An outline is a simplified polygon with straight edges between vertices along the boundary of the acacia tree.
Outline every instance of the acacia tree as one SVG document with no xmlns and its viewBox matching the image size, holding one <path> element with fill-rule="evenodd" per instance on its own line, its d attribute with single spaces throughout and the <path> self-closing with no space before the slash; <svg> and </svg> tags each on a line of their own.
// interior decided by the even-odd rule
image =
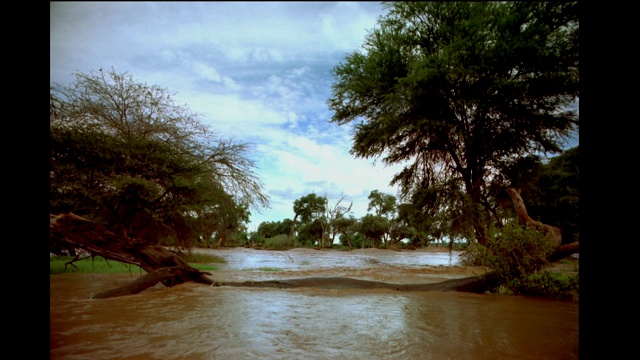
<svg viewBox="0 0 640 360">
<path fill-rule="evenodd" d="M 373 190 L 368 197 L 369 201 L 367 210 L 369 211 L 374 210 L 375 215 L 386 216 L 391 216 L 395 213 L 396 209 L 396 197 L 392 195 L 383 193 L 377 190 Z"/>
<path fill-rule="evenodd" d="M 412 245 L 421 246 L 426 245 L 435 240 L 439 240 L 442 236 L 443 232 L 441 219 L 437 208 L 431 205 L 439 203 L 436 199 L 438 193 L 432 188 L 422 188 L 417 190 L 413 193 L 409 202 L 404 203 L 397 205 L 398 211 L 397 221 L 407 229 L 408 237 Z"/>
<path fill-rule="evenodd" d="M 279 234 L 279 233 L 277 229 L 279 225 L 279 222 L 265 221 L 260 223 L 256 231 L 258 235 L 259 239 L 261 243 L 267 238 L 271 238 Z"/>
<path fill-rule="evenodd" d="M 99 69 L 88 74 L 76 73 L 76 82 L 67 88 L 56 84 L 51 88 L 50 103 L 50 207 L 52 213 L 73 212 L 101 224 L 117 235 L 156 242 L 164 240 L 187 246 L 208 231 L 228 232 L 229 227 L 238 227 L 243 221 L 247 207 L 268 206 L 268 198 L 262 194 L 262 180 L 253 172 L 254 162 L 246 156 L 251 145 L 218 138 L 188 107 L 175 103 L 165 89 L 136 82 L 130 75 Z"/>
<path fill-rule="evenodd" d="M 332 69 L 335 79 L 328 105 L 335 113 L 330 121 L 340 125 L 353 123 L 354 135 L 351 153 L 360 158 L 381 158 L 384 164 L 405 164 L 404 169 L 393 177 L 391 183 L 399 185 L 401 200 L 408 200 L 418 189 L 425 188 L 447 195 L 435 197 L 440 203 L 431 205 L 455 215 L 460 220 L 449 228 L 485 244 L 487 228 L 500 220 L 500 210 L 495 200 L 496 192 L 502 193 L 509 184 L 504 171 L 525 156 L 539 153 L 550 154 L 560 152 L 563 141 L 577 131 L 578 117 L 573 106 L 578 96 L 578 6 L 576 2 L 384 2 L 388 13 L 379 19 L 378 26 L 368 33 L 361 50 L 348 54 L 345 61 Z"/>
<path fill-rule="evenodd" d="M 286 235 L 289 233 L 292 223 L 292 219 L 285 219 L 281 221 L 265 221 L 260 223 L 258 227 L 257 231 L 259 235 L 262 239 L 270 238 L 274 237 L 278 235 Z"/>
<path fill-rule="evenodd" d="M 229 246 L 229 241 L 233 239 L 234 234 L 239 235 L 246 234 L 246 225 L 249 221 L 251 213 L 250 212 L 247 205 L 241 203 L 236 205 L 236 207 L 221 213 L 216 219 L 215 217 L 216 222 L 214 222 L 217 226 L 213 229 L 218 241 L 217 242 L 216 247 Z"/>
<path fill-rule="evenodd" d="M 348 246 L 350 250 L 354 247 L 351 241 L 351 238 L 356 236 L 357 232 L 357 225 L 358 221 L 352 214 L 348 217 L 342 217 L 336 220 L 333 228 L 340 236 L 340 240 L 343 245 Z"/>
<path fill-rule="evenodd" d="M 382 218 L 380 222 L 387 224 L 387 230 L 383 236 L 384 246 L 386 249 L 388 241 L 391 237 L 391 231 L 397 224 L 394 219 L 394 216 L 396 212 L 396 197 L 392 195 L 382 193 L 377 190 L 373 190 L 368 197 L 369 201 L 367 211 L 375 210 L 374 211 L 375 216 Z"/>
<path fill-rule="evenodd" d="M 307 224 L 317 219 L 323 215 L 327 200 L 325 197 L 319 197 L 313 192 L 294 201 L 293 208 L 295 215 L 291 225 L 289 236 L 293 238 L 297 219 L 304 224 Z"/>
<path fill-rule="evenodd" d="M 358 220 L 358 232 L 370 241 L 371 247 L 375 247 L 380 248 L 383 239 L 389 228 L 389 220 L 382 216 L 371 214 L 367 214 Z M 362 247 L 363 249 L 366 243 L 362 242 Z"/>
</svg>

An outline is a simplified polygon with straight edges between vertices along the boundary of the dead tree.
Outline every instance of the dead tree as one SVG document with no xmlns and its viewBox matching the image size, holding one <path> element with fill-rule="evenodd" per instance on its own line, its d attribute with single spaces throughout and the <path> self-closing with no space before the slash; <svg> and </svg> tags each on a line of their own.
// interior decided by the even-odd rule
<svg viewBox="0 0 640 360">
<path fill-rule="evenodd" d="M 546 235 L 554 242 L 556 249 L 549 259 L 551 261 L 556 261 L 579 252 L 579 242 L 575 242 L 563 245 L 562 244 L 562 231 L 558 228 L 532 219 L 528 214 L 523 200 L 520 194 L 522 190 L 513 188 L 508 188 L 507 191 L 512 200 L 518 219 L 520 225 L 537 229 L 542 233 Z"/>
<path fill-rule="evenodd" d="M 80 249 L 88 253 L 93 257 L 100 256 L 106 259 L 139 266 L 148 273 L 125 286 L 95 294 L 92 298 L 105 298 L 138 293 L 161 282 L 165 287 L 170 287 L 187 282 L 193 282 L 211 285 L 212 281 L 204 275 L 211 275 L 190 266 L 175 252 L 150 242 L 118 235 L 108 230 L 101 225 L 72 213 L 54 215 L 50 213 L 50 249 Z M 76 255 L 73 261 L 78 260 L 80 255 Z"/>
</svg>

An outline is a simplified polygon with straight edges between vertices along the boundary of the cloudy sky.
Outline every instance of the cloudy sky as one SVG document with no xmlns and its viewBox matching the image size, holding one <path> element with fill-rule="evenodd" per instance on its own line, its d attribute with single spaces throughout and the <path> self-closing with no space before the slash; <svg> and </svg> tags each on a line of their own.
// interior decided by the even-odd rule
<svg viewBox="0 0 640 360">
<path fill-rule="evenodd" d="M 279 221 L 294 217 L 293 201 L 310 193 L 327 196 L 332 206 L 343 194 L 353 205 L 353 216 L 360 217 L 366 214 L 369 194 L 373 189 L 395 196 L 397 188 L 388 185 L 397 169 L 367 160 L 355 160 L 348 152 L 351 145 L 350 128 L 329 123 L 332 114 L 326 104 L 333 80 L 330 70 L 343 60 L 346 54 L 358 49 L 384 10 L 379 2 L 50 2 L 50 84 L 70 85 L 75 79 L 72 73 L 114 68 L 118 73 L 127 72 L 135 81 L 165 87 L 177 102 L 185 104 L 222 137 L 254 144 L 250 156 L 256 163 L 256 172 L 264 181 L 264 191 L 270 198 L 271 208 L 251 210 L 250 232 L 263 221 Z"/>
<path fill-rule="evenodd" d="M 270 197 L 271 208 L 251 209 L 250 231 L 254 231 L 261 222 L 294 219 L 293 201 L 308 194 L 326 195 L 331 206 L 343 195 L 353 204 L 353 215 L 359 218 L 367 213 L 368 195 L 374 190 L 395 196 L 398 189 L 389 186 L 390 179 L 401 167 L 388 167 L 370 160 L 354 159 L 348 152 L 351 146 L 351 128 L 328 123 L 332 115 L 326 104 L 331 94 L 332 68 L 344 60 L 345 55 L 360 48 L 367 33 L 384 12 L 380 2 L 50 2 L 50 82 L 66 86 L 74 82 L 74 72 L 88 73 L 101 68 L 131 75 L 135 81 L 166 88 L 176 101 L 186 105 L 223 138 L 254 144 L 250 156 L 256 163 L 255 171 L 264 181 L 264 193 Z"/>
</svg>

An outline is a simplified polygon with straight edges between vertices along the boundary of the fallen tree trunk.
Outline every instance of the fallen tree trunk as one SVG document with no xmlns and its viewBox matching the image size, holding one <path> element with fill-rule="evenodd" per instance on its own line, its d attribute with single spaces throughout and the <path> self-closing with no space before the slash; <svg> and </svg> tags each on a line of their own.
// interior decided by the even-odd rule
<svg viewBox="0 0 640 360">
<path fill-rule="evenodd" d="M 555 243 L 556 249 L 554 253 L 549 256 L 549 261 L 554 262 L 579 252 L 579 242 L 575 242 L 563 245 L 562 244 L 562 231 L 558 228 L 532 219 L 528 214 L 523 200 L 520 194 L 522 190 L 513 188 L 508 188 L 507 191 L 512 200 L 518 219 L 520 225 L 534 228 L 545 234 Z"/>
<path fill-rule="evenodd" d="M 97 294 L 92 298 L 104 298 L 138 293 L 161 282 L 165 287 L 171 287 L 189 281 L 211 285 L 212 281 L 204 275 L 210 275 L 190 266 L 175 252 L 150 242 L 119 235 L 109 231 L 101 225 L 71 213 L 54 215 L 50 213 L 50 249 L 82 249 L 93 257 L 100 256 L 106 259 L 139 266 L 149 274 L 144 276 L 127 285 Z M 80 259 L 78 254 L 73 261 Z"/>
<path fill-rule="evenodd" d="M 101 299 L 127 295 L 131 295 L 136 294 L 146 289 L 155 285 L 160 282 L 170 282 L 174 285 L 190 281 L 196 281 L 191 279 L 198 274 L 193 273 L 195 269 L 190 267 L 176 266 L 177 267 L 163 268 L 149 273 L 137 279 L 131 283 L 120 287 L 104 291 L 90 297 L 96 299 Z"/>
<path fill-rule="evenodd" d="M 579 241 L 559 246 L 553 254 L 549 258 L 549 262 L 554 262 L 562 259 L 572 255 L 579 252 Z"/>
</svg>

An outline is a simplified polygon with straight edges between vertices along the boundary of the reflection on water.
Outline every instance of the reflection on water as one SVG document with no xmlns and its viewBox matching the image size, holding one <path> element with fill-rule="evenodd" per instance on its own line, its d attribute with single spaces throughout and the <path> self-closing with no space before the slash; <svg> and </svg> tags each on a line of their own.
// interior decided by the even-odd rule
<svg viewBox="0 0 640 360">
<path fill-rule="evenodd" d="M 136 295 L 100 300 L 86 298 L 92 293 L 130 281 L 138 275 L 90 275 L 69 274 L 50 276 L 50 359 L 348 359 L 578 359 L 578 304 L 533 298 L 444 292 L 395 292 L 391 290 L 276 289 L 225 287 L 212 287 L 196 284 L 186 284 L 172 288 L 154 287 Z"/>
</svg>

